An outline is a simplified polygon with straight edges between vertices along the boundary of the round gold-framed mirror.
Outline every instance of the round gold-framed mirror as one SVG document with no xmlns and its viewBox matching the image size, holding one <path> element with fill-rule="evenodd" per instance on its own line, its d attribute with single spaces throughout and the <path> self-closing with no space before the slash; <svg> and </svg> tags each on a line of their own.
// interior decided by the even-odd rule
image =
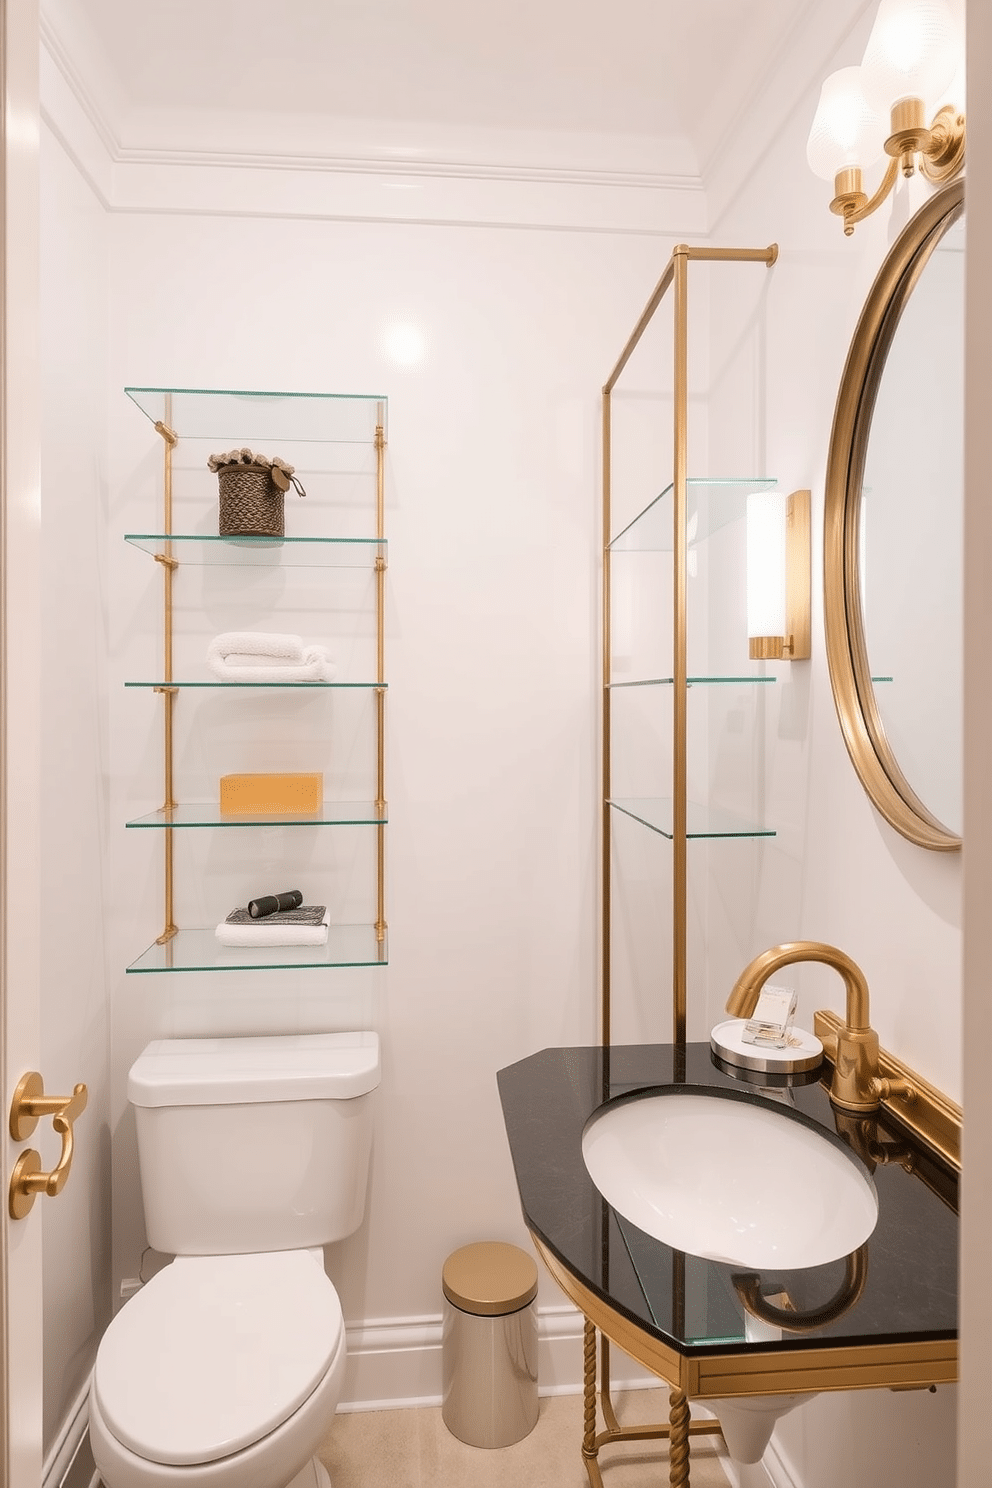
<svg viewBox="0 0 992 1488">
<path fill-rule="evenodd" d="M 909 222 L 888 253 L 866 300 L 849 350 L 836 405 L 827 466 L 824 517 L 824 602 L 827 657 L 835 704 L 847 750 L 866 793 L 886 821 L 908 840 L 935 851 L 959 850 L 961 837 L 933 808 L 936 789 L 921 774 L 905 727 L 896 726 L 894 700 L 901 692 L 910 718 L 931 715 L 939 744 L 928 736 L 919 747 L 922 754 L 960 774 L 960 721 L 951 716 L 956 702 L 934 705 L 931 690 L 933 666 L 914 675 L 915 648 L 911 646 L 896 667 L 879 665 L 866 630 L 866 468 L 883 378 L 891 356 L 903 380 L 912 379 L 913 401 L 894 391 L 888 399 L 899 419 L 898 440 L 907 452 L 890 498 L 895 515 L 888 539 L 876 543 L 876 551 L 892 557 L 901 534 L 914 532 L 914 495 L 905 485 L 907 464 L 928 440 L 928 458 L 941 460 L 932 443 L 942 435 L 941 417 L 932 417 L 931 389 L 944 370 L 934 358 L 904 367 L 900 356 L 908 347 L 895 336 L 925 268 L 964 212 L 964 184 L 960 179 L 933 196 Z M 960 665 L 940 617 L 929 618 L 922 607 L 939 590 L 946 590 L 959 606 L 961 552 L 950 539 L 947 564 L 959 567 L 937 581 L 939 557 L 932 545 L 921 557 L 926 572 L 870 575 L 871 585 L 882 590 L 890 637 L 911 630 L 944 645 L 945 671 Z M 933 307 L 931 325 L 951 326 L 963 337 L 963 304 Z M 920 506 L 948 498 L 932 488 L 919 493 Z M 948 424 L 960 415 L 958 394 L 950 394 Z M 914 626 L 901 622 L 897 606 L 904 599 Z M 961 453 L 955 449 L 947 457 L 960 465 Z M 890 391 L 900 385 L 890 369 Z M 874 435 L 876 451 L 882 440 L 877 429 Z"/>
</svg>

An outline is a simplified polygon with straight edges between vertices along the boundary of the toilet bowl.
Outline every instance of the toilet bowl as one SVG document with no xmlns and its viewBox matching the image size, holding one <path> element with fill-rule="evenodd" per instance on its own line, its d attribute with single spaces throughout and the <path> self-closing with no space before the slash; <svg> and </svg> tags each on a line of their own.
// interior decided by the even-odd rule
<svg viewBox="0 0 992 1488">
<path fill-rule="evenodd" d="M 374 1032 L 154 1041 L 129 1072 L 128 1095 L 135 1113 L 143 1206 L 148 1244 L 176 1258 L 138 1291 L 112 1320 L 98 1348 L 90 1391 L 90 1435 L 93 1457 L 106 1488 L 329 1488 L 328 1474 L 313 1454 L 330 1426 L 343 1386 L 347 1345 L 340 1301 L 324 1270 L 322 1246 L 355 1233 L 364 1214 L 372 1132 L 372 1098 L 379 1079 L 379 1044 Z"/>
<path fill-rule="evenodd" d="M 337 1294 L 323 1270 L 320 1252 L 304 1251 L 178 1259 L 156 1275 L 114 1319 L 100 1344 L 90 1395 L 90 1435 L 94 1461 L 107 1488 L 299 1488 L 320 1488 L 330 1480 L 312 1456 L 328 1428 L 340 1396 L 345 1368 L 345 1331 Z"/>
</svg>

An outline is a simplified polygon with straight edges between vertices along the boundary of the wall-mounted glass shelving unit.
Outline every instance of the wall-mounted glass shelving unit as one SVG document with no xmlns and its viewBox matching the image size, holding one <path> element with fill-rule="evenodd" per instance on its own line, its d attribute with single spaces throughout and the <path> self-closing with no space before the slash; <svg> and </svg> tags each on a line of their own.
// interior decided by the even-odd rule
<svg viewBox="0 0 992 1488">
<path fill-rule="evenodd" d="M 682 812 L 676 812 L 677 781 L 671 797 L 620 797 L 612 793 L 612 781 L 604 774 L 604 803 L 610 811 L 618 812 L 671 841 L 775 836 L 775 828 L 747 820 L 714 804 L 685 799 Z M 687 551 L 744 516 L 746 499 L 750 493 L 773 488 L 777 483 L 774 477 L 712 479 L 688 477 L 685 482 L 685 545 Z M 614 555 L 674 554 L 675 487 L 673 482 L 658 495 L 606 545 L 604 560 L 607 570 Z M 630 688 L 675 688 L 675 669 L 667 676 L 613 679 L 608 643 L 604 641 L 604 730 L 613 726 L 608 694 Z M 762 687 L 776 684 L 776 676 L 761 672 L 709 675 L 684 673 L 683 689 L 735 686 Z M 683 601 L 674 633 L 681 636 L 681 663 L 685 667 L 686 626 Z M 680 960 L 675 985 L 685 976 L 684 961 Z M 604 767 L 608 770 L 610 749 L 604 748 Z M 611 590 L 607 571 L 607 593 Z"/>
<path fill-rule="evenodd" d="M 384 894 L 384 831 L 388 819 L 384 775 L 384 717 L 387 686 L 384 673 L 384 590 L 388 551 L 384 530 L 384 466 L 387 400 L 380 396 L 127 387 L 125 391 L 162 437 L 164 450 L 162 522 L 159 532 L 124 534 L 127 542 L 151 556 L 163 573 L 164 659 L 159 679 L 126 682 L 128 688 L 149 689 L 162 696 L 164 716 L 164 799 L 161 808 L 126 822 L 127 828 L 160 830 L 163 844 L 164 928 L 153 944 L 126 969 L 130 973 L 155 973 L 381 966 L 388 960 Z M 201 689 L 251 692 L 314 691 L 369 691 L 375 699 L 375 801 L 324 801 L 318 812 L 247 816 L 221 815 L 218 803 L 176 801 L 173 732 L 177 697 Z M 330 681 L 231 681 L 173 677 L 173 587 L 177 573 L 187 565 L 284 568 L 367 569 L 374 575 L 376 665 L 373 679 Z M 273 828 L 369 828 L 376 834 L 374 917 L 369 925 L 331 924 L 325 946 L 230 948 L 220 944 L 212 928 L 190 928 L 174 923 L 175 833 L 187 829 Z M 214 450 L 275 447 L 311 479 L 358 470 L 367 450 L 374 461 L 375 501 L 364 506 L 367 531 L 272 537 L 222 537 L 206 531 L 174 530 L 174 486 L 177 470 L 176 450 L 194 447 L 189 469 L 204 467 L 197 442 Z M 214 514 L 194 509 L 188 525 L 198 527 Z"/>
<path fill-rule="evenodd" d="M 774 837 L 774 830 L 765 824 L 745 822 L 711 802 L 689 801 L 687 746 L 689 695 L 694 691 L 740 684 L 764 687 L 775 679 L 760 671 L 689 675 L 687 661 L 689 553 L 727 524 L 744 516 L 746 495 L 776 485 L 774 478 L 701 478 L 688 475 L 688 265 L 695 260 L 774 263 L 778 249 L 719 249 L 678 246 L 603 389 L 603 620 L 601 896 L 602 921 L 601 1038 L 605 1046 L 611 1043 L 612 907 L 614 886 L 613 831 L 618 816 L 671 842 L 672 918 L 671 984 L 673 1064 L 676 1081 L 685 1079 L 687 990 L 687 845 L 692 840 Z M 612 393 L 664 297 L 673 292 L 673 480 L 618 532 L 613 529 L 611 494 L 613 452 Z M 662 662 L 663 675 L 613 678 L 612 605 L 614 564 L 639 564 L 639 554 L 670 554 L 672 602 L 671 667 Z M 606 1407 L 610 1392 L 609 1344 L 605 1336 L 600 1339 L 600 1377 L 597 1391 L 596 1326 L 586 1317 L 584 1328 L 584 1400 L 587 1429 L 582 1452 L 591 1485 L 602 1484 L 597 1456 L 600 1445 L 628 1438 L 668 1438 L 673 1481 L 688 1482 L 689 1436 L 714 1429 L 706 1422 L 691 1422 L 687 1398 L 681 1389 L 671 1389 L 669 1424 L 635 1429 L 620 1427 Z M 618 699 L 636 687 L 671 696 L 671 796 L 625 796 L 614 786 L 613 711 Z M 687 1307 L 684 1256 L 682 1270 L 671 1277 L 672 1306 Z M 603 1401 L 608 1430 L 595 1435 L 597 1396 Z M 609 1236 L 605 1230 L 602 1239 L 603 1264 L 606 1269 Z"/>
</svg>

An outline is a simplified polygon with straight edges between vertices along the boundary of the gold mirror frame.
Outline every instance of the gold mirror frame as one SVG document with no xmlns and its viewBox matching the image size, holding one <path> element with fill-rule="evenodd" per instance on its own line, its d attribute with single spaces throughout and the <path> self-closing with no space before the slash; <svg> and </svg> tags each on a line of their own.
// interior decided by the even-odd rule
<svg viewBox="0 0 992 1488">
<path fill-rule="evenodd" d="M 958 851 L 962 841 L 930 812 L 904 777 L 886 737 L 871 678 L 862 614 L 859 548 L 861 498 L 868 441 L 877 394 L 892 339 L 908 299 L 936 244 L 964 209 L 964 183 L 960 179 L 934 196 L 915 214 L 892 247 L 875 279 L 855 330 L 838 393 L 827 464 L 824 519 L 824 602 L 826 645 L 831 685 L 844 741 L 858 777 L 875 807 L 897 832 L 919 846 L 938 851 Z"/>
</svg>

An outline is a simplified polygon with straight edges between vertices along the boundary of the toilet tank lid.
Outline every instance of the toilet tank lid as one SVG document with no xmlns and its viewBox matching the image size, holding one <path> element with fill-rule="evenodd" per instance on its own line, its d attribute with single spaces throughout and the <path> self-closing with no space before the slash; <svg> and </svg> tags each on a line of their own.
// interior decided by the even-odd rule
<svg viewBox="0 0 992 1488">
<path fill-rule="evenodd" d="M 375 1088 L 379 1082 L 379 1040 L 376 1032 L 360 1032 L 196 1039 L 167 1039 L 150 1042 L 132 1066 L 128 1078 L 128 1100 L 135 1106 L 234 1104 L 252 1102 L 355 1098 Z"/>
</svg>

